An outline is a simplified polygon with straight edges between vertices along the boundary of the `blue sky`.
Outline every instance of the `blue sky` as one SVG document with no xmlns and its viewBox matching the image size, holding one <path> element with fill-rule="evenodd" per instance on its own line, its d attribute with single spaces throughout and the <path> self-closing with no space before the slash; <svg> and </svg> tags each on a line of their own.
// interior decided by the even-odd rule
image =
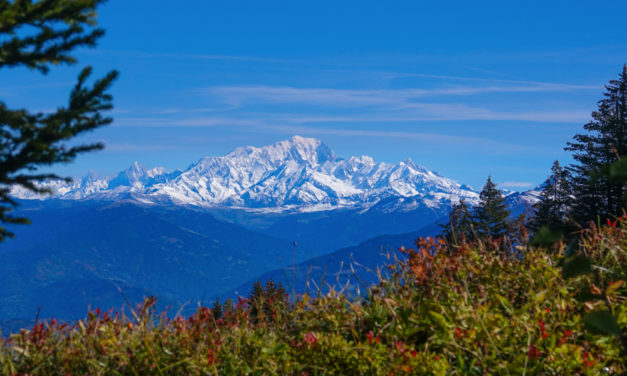
<svg viewBox="0 0 627 376">
<path fill-rule="evenodd" d="M 115 97 L 114 124 L 86 135 L 80 141 L 105 141 L 106 151 L 80 156 L 75 163 L 53 168 L 59 173 L 78 176 L 92 169 L 102 175 L 114 174 L 137 160 L 151 167 L 184 168 L 205 155 L 223 155 L 238 146 L 267 144 L 296 135 L 319 138 L 341 156 L 368 154 L 381 161 L 395 162 L 408 158 L 457 181 L 480 189 L 489 173 L 505 188 L 523 190 L 544 181 L 555 158 L 567 164 L 571 158 L 561 148 L 588 121 L 608 80 L 616 78 L 627 58 L 624 16 L 627 12 L 627 1 L 475 2 L 466 1 L 296 2 L 187 1 L 183 2 L 111 0 L 100 9 L 100 25 L 108 31 L 96 49 L 78 50 L 79 65 L 55 68 L 46 76 L 23 69 L 6 69 L 0 72 L 0 99 L 8 105 L 48 111 L 66 103 L 68 93 L 82 65 L 93 65 L 97 75 L 116 68 L 122 72 L 112 91 Z"/>
</svg>

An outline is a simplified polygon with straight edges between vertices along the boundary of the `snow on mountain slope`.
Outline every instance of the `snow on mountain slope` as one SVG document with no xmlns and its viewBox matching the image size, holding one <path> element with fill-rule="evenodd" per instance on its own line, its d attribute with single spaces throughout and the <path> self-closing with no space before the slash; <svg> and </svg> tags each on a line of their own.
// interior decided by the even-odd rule
<svg viewBox="0 0 627 376">
<path fill-rule="evenodd" d="M 537 187 L 533 189 L 525 192 L 512 192 L 506 195 L 506 200 L 507 204 L 511 211 L 511 216 L 516 216 L 523 213 L 529 215 L 533 209 L 533 205 L 539 201 L 540 199 L 541 190 Z"/>
<path fill-rule="evenodd" d="M 92 172 L 82 179 L 68 184 L 57 181 L 42 183 L 53 191 L 55 197 L 63 199 L 99 199 L 112 200 L 124 198 L 156 203 L 165 202 L 210 207 L 227 207 L 279 211 L 293 209 L 301 211 L 324 210 L 345 207 L 369 207 L 384 199 L 397 198 L 411 198 L 411 200 L 396 200 L 393 206 L 402 205 L 403 202 L 430 207 L 448 206 L 462 198 L 472 204 L 477 202 L 478 196 L 475 191 L 428 170 L 408 160 L 393 164 L 377 162 L 367 156 L 340 159 L 327 146 L 317 139 L 295 136 L 290 139 L 259 148 L 249 146 L 236 149 L 224 157 L 207 157 L 190 166 L 187 170 L 168 173 L 162 168 L 149 169 L 136 162 L 128 169 L 113 177 L 101 178 Z M 11 193 L 18 198 L 42 198 L 19 188 L 14 188 Z"/>
</svg>

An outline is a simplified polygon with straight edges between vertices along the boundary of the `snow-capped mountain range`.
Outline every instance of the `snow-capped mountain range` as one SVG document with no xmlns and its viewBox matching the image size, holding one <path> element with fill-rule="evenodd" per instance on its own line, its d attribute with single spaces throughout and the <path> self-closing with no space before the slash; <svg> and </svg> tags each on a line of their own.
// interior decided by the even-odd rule
<svg viewBox="0 0 627 376">
<path fill-rule="evenodd" d="M 342 208 L 368 208 L 383 200 L 391 201 L 397 206 L 422 204 L 431 207 L 449 206 L 462 198 L 474 205 L 478 200 L 478 193 L 467 186 L 459 184 L 409 160 L 393 164 L 377 162 L 368 156 L 354 157 L 343 159 L 336 156 L 330 148 L 317 139 L 295 136 L 290 139 L 260 148 L 250 146 L 238 148 L 223 157 L 205 157 L 185 170 L 168 172 L 162 167 L 149 169 L 136 162 L 128 169 L 112 177 L 100 177 L 92 172 L 83 178 L 68 184 L 62 181 L 49 181 L 41 184 L 54 191 L 52 197 L 63 199 L 90 199 L 111 200 L 130 199 L 145 203 L 167 203 L 208 207 L 221 207 L 265 211 L 312 211 Z M 15 197 L 25 199 L 41 199 L 45 198 L 15 186 L 11 192 Z"/>
</svg>

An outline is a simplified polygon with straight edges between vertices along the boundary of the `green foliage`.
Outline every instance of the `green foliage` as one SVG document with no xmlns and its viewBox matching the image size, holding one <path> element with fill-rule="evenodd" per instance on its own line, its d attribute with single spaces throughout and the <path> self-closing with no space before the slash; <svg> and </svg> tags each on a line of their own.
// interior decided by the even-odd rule
<svg viewBox="0 0 627 376">
<path fill-rule="evenodd" d="M 594 184 L 601 179 L 605 178 L 612 183 L 618 185 L 627 185 L 627 157 L 623 158 L 619 158 L 616 162 L 602 167 L 599 171 L 595 172 L 591 175 L 591 183 Z M 621 198 L 620 199 L 620 204 L 623 208 L 627 208 L 627 189 L 625 189 Z"/>
<path fill-rule="evenodd" d="M 617 183 L 621 183 L 625 184 L 627 181 L 627 158 L 623 158 L 615 162 L 608 167 L 607 176 L 613 181 Z"/>
<path fill-rule="evenodd" d="M 215 320 L 218 320 L 224 317 L 224 312 L 223 307 L 220 302 L 218 297 L 216 300 L 212 308 L 212 312 Z"/>
<path fill-rule="evenodd" d="M 624 65 L 618 80 L 611 80 L 606 87 L 605 98 L 598 102 L 598 109 L 592 113 L 592 121 L 584 125 L 585 134 L 575 134 L 573 142 L 569 142 L 565 150 L 573 152 L 574 163 L 563 170 L 555 160 L 551 175 L 544 183 L 540 200 L 534 207 L 534 214 L 529 224 L 530 229 L 537 234 L 543 226 L 554 232 L 562 232 L 568 239 L 576 236 L 577 229 L 585 228 L 592 222 L 603 221 L 621 216 L 627 209 L 627 158 L 621 158 L 627 155 L 627 65 Z"/>
<path fill-rule="evenodd" d="M 602 221 L 609 217 L 622 215 L 625 208 L 625 195 L 627 191 L 625 180 L 617 180 L 608 174 L 610 167 L 627 154 L 627 65 L 624 65 L 618 80 L 611 80 L 606 87 L 605 98 L 598 102 L 598 109 L 592 113 L 592 121 L 583 126 L 587 133 L 574 135 L 574 142 L 569 142 L 565 150 L 573 152 L 573 157 L 577 163 L 568 168 L 571 175 L 572 194 L 576 199 L 572 207 L 572 215 L 575 221 L 582 224 L 600 217 Z M 613 168 L 620 169 L 620 163 Z"/>
<path fill-rule="evenodd" d="M 604 310 L 599 310 L 597 311 L 593 311 L 586 315 L 583 320 L 585 328 L 593 333 L 620 336 L 620 328 L 615 317 L 611 312 Z"/>
<path fill-rule="evenodd" d="M 564 258 L 565 246 L 558 242 L 551 251 L 519 244 L 516 252 L 493 252 L 502 245 L 493 239 L 472 244 L 463 242 L 452 249 L 443 239 L 418 239 L 415 249 L 402 249 L 406 257 L 389 266 L 389 277 L 370 289 L 367 298 L 353 299 L 334 291 L 315 298 L 305 295 L 293 302 L 284 302 L 274 320 L 261 320 L 258 296 L 266 298 L 279 289 L 271 283 L 257 286 L 257 293 L 225 310 L 220 319 L 210 309 L 201 308 L 189 318 L 170 318 L 154 313 L 154 300 L 150 299 L 132 311 L 130 316 L 96 310 L 74 325 L 61 324 L 51 320 L 14 335 L 0 349 L 0 373 L 39 375 L 85 374 L 96 375 L 246 375 L 250 374 L 287 375 L 479 375 L 492 374 L 599 375 L 606 367 L 611 375 L 627 372 L 627 350 L 622 343 L 627 332 L 627 220 L 627 215 L 599 228 L 592 228 L 581 234 L 579 250 L 590 266 L 564 277 L 561 265 L 567 265 L 580 257 Z"/>
<path fill-rule="evenodd" d="M 570 278 L 590 273 L 592 270 L 592 264 L 591 259 L 581 254 L 577 254 L 567 260 L 562 267 L 562 273 L 564 278 Z"/>
<path fill-rule="evenodd" d="M 495 184 L 491 181 L 491 177 L 489 177 L 480 194 L 480 202 L 474 212 L 474 221 L 478 235 L 481 239 L 494 238 L 501 238 L 506 235 L 508 228 L 508 218 L 510 214 L 506 204 L 505 199 L 501 191 L 497 189 Z"/>
<path fill-rule="evenodd" d="M 529 225 L 530 229 L 535 232 L 539 231 L 543 226 L 552 231 L 564 231 L 566 228 L 566 224 L 568 217 L 569 208 L 572 202 L 567 171 L 562 168 L 557 160 L 555 161 L 551 169 L 551 175 L 544 182 L 540 196 L 540 200 L 534 205 L 534 210 L 533 217 Z"/>
<path fill-rule="evenodd" d="M 253 289 L 248 298 L 248 303 L 250 307 L 249 312 L 249 318 L 256 324 L 270 324 L 280 319 L 285 312 L 288 302 L 287 297 L 287 293 L 282 284 L 276 285 L 272 280 L 268 280 L 264 289 L 259 280 L 254 283 Z"/>
<path fill-rule="evenodd" d="M 475 225 L 472 214 L 466 202 L 462 199 L 458 204 L 455 204 L 449 213 L 449 220 L 448 224 L 444 225 L 444 231 L 443 236 L 450 244 L 455 245 L 461 244 L 465 241 L 475 239 L 475 234 L 474 227 Z"/>
<path fill-rule="evenodd" d="M 620 158 L 615 162 L 603 167 L 598 171 L 592 174 L 591 179 L 593 184 L 604 177 L 609 178 L 611 182 L 625 184 L 627 181 L 627 158 Z"/>
<path fill-rule="evenodd" d="M 526 241 L 526 229 L 524 234 L 519 234 L 519 220 L 510 221 L 509 218 L 510 213 L 507 207 L 504 196 L 501 191 L 497 189 L 495 184 L 491 181 L 491 177 L 489 177 L 480 194 L 480 201 L 478 205 L 471 210 L 463 199 L 453 206 L 449 214 L 449 222 L 443 226 L 443 231 L 442 235 L 448 242 L 453 247 L 468 241 L 479 240 L 486 240 L 490 238 L 498 239 L 502 239 L 508 235 L 518 238 L 521 237 Z"/>
<path fill-rule="evenodd" d="M 102 116 L 102 112 L 112 108 L 112 97 L 107 91 L 117 76 L 117 71 L 112 71 L 89 86 L 87 81 L 91 73 L 91 67 L 85 67 L 79 75 L 78 81 L 70 93 L 68 105 L 48 114 L 32 113 L 25 109 L 10 109 L 4 102 L 0 102 L 0 223 L 28 223 L 27 219 L 13 216 L 11 212 L 16 203 L 10 196 L 11 187 L 16 185 L 38 193 L 48 193 L 35 183 L 47 179 L 59 179 L 55 174 L 35 173 L 39 168 L 59 163 L 71 162 L 78 154 L 103 148 L 103 144 L 69 145 L 68 141 L 78 135 L 110 123 L 113 119 Z M 25 67 L 47 73 L 52 65 L 76 63 L 70 52 L 78 47 L 94 46 L 104 31 L 95 27 L 96 21 L 95 9 L 103 0 L 18 0 L 14 1 L 0 1 L 0 68 Z M 13 235 L 0 225 L 0 241 Z"/>
<path fill-rule="evenodd" d="M 562 239 L 562 234 L 557 231 L 553 231 L 546 226 L 542 226 L 535 234 L 531 242 L 531 245 L 536 246 L 542 247 L 549 248 Z"/>
<path fill-rule="evenodd" d="M 562 267 L 563 275 L 567 278 L 586 276 L 581 281 L 579 293 L 575 296 L 592 310 L 583 317 L 584 328 L 592 333 L 617 336 L 622 345 L 623 353 L 627 353 L 627 334 L 620 329 L 619 322 L 624 314 L 624 309 L 615 309 L 614 302 L 625 302 L 625 297 L 617 294 L 623 286 L 627 269 L 627 243 L 622 233 L 627 218 L 627 214 L 613 222 L 608 219 L 606 226 L 600 230 L 603 236 L 599 236 L 599 232 L 594 226 L 584 231 L 581 236 L 582 252 L 571 257 Z"/>
</svg>

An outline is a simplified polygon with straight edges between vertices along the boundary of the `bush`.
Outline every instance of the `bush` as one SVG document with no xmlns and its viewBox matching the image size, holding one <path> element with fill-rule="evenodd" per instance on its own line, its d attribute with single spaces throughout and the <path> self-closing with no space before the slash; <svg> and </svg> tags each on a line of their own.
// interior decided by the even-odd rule
<svg viewBox="0 0 627 376">
<path fill-rule="evenodd" d="M 567 257 L 566 252 L 574 252 L 558 242 L 550 251 L 522 245 L 503 253 L 503 245 L 494 241 L 460 245 L 452 249 L 441 239 L 418 239 L 415 249 L 403 249 L 407 257 L 389 266 L 390 275 L 368 291 L 368 296 L 356 299 L 334 292 L 315 298 L 305 295 L 288 304 L 280 304 L 266 320 L 250 317 L 251 308 L 243 298 L 218 319 L 209 308 L 200 308 L 193 316 L 171 318 L 154 312 L 154 299 L 147 300 L 128 315 L 96 310 L 74 325 L 60 324 L 52 320 L 11 336 L 0 350 L 0 371 L 13 375 L 127 375 L 215 375 L 219 374 L 334 375 L 360 374 L 369 375 L 521 374 L 576 375 L 620 374 L 627 371 L 627 351 L 624 346 L 627 323 L 627 287 L 626 283 L 627 217 L 582 232 L 578 253 Z"/>
</svg>

